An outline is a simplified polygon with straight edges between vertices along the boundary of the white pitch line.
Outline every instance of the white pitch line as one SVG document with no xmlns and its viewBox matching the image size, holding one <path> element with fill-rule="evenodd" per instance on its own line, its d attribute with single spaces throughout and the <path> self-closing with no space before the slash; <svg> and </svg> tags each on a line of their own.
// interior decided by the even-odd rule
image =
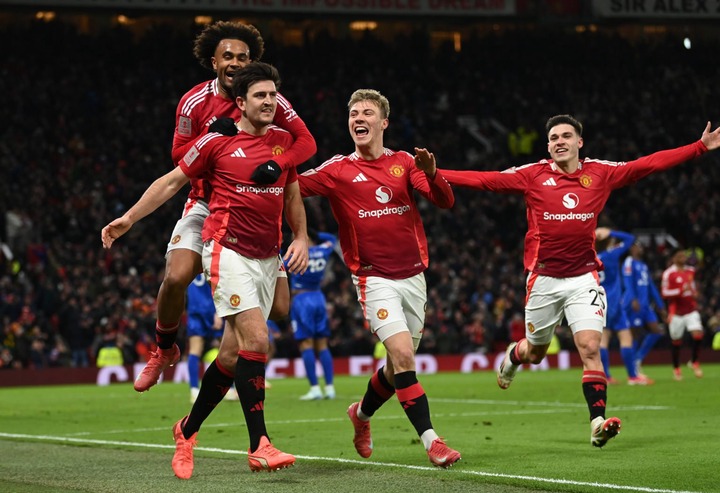
<svg viewBox="0 0 720 493">
<path fill-rule="evenodd" d="M 552 478 L 547 478 L 532 476 L 453 469 L 451 474 L 463 474 L 479 476 L 530 481 L 561 485 L 584 486 L 605 490 L 609 489 L 621 491 L 634 491 L 646 493 L 701 493 L 685 490 L 660 489 L 638 486 L 632 486 L 604 483 L 586 482 Z M 35 435 L 4 433 L 0 432 L 0 438 L 25 439 L 54 442 L 101 445 L 110 445 L 126 447 L 161 449 L 174 449 L 175 445 L 166 445 L 118 441 L 87 439 L 41 435 Z M 294 456 L 299 459 L 317 461 L 326 461 L 342 463 L 359 464 L 367 466 L 388 467 L 413 470 L 432 471 L 438 471 L 436 467 L 419 466 L 391 463 L 386 463 L 329 457 L 323 457 L 299 455 Z M 196 447 L 195 450 L 234 455 L 248 455 L 243 451 L 205 447 Z"/>
<path fill-rule="evenodd" d="M 571 408 L 585 408 L 586 404 L 551 402 L 531 402 L 522 404 L 528 404 L 532 406 L 560 406 L 543 410 L 523 410 L 488 412 L 433 413 L 433 418 L 454 417 L 482 417 L 516 415 L 534 415 L 573 412 Z M 64 436 L 83 436 L 96 435 L 131 434 L 167 430 L 169 427 L 160 427 L 125 429 L 107 430 L 100 432 L 84 432 L 70 433 Z M 345 416 L 344 417 L 330 418 L 299 420 L 268 420 L 266 424 L 290 424 L 327 423 L 345 421 Z M 675 408 L 663 406 L 631 405 L 629 406 L 613 406 L 612 411 L 647 411 L 670 410 Z M 431 399 L 432 402 L 476 404 L 495 404 L 512 402 L 514 406 L 521 403 L 512 401 L 483 401 L 448 399 Z M 236 426 L 240 425 L 244 427 L 244 423 L 216 423 L 214 424 L 203 424 L 204 428 Z M 389 416 L 375 416 L 373 420 L 387 420 L 406 419 L 406 415 L 400 414 Z"/>
</svg>

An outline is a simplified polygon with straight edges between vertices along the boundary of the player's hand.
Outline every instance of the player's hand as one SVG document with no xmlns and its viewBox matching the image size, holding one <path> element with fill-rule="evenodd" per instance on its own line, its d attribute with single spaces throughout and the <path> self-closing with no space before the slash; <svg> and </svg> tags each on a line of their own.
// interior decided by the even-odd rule
<svg viewBox="0 0 720 493">
<path fill-rule="evenodd" d="M 251 176 L 251 180 L 256 183 L 262 185 L 268 185 L 276 182 L 282 174 L 282 170 L 278 164 L 274 160 L 270 160 L 256 167 Z"/>
<path fill-rule="evenodd" d="M 717 149 L 720 145 L 720 127 L 711 132 L 711 123 L 712 122 L 708 121 L 705 129 L 702 135 L 701 140 L 706 147 L 710 150 Z"/>
<path fill-rule="evenodd" d="M 283 258 L 284 261 L 288 270 L 292 274 L 302 274 L 306 271 L 309 262 L 308 243 L 307 238 L 297 237 L 293 241 L 288 248 Z"/>
<path fill-rule="evenodd" d="M 103 228 L 101 232 L 101 239 L 104 248 L 109 249 L 115 240 L 127 232 L 132 227 L 132 223 L 123 217 L 121 217 L 114 220 Z"/>
<path fill-rule="evenodd" d="M 208 128 L 208 132 L 216 132 L 226 136 L 233 136 L 238 134 L 238 129 L 233 119 L 228 117 L 221 117 L 214 121 Z"/>
<path fill-rule="evenodd" d="M 595 231 L 595 235 L 597 240 L 602 241 L 609 237 L 611 232 L 610 228 L 604 227 L 597 227 Z"/>
<path fill-rule="evenodd" d="M 431 178 L 435 177 L 436 171 L 436 161 L 433 153 L 428 152 L 426 148 L 417 148 L 416 146 L 415 151 L 416 155 L 414 156 L 415 166 L 419 169 L 423 171 Z"/>
</svg>

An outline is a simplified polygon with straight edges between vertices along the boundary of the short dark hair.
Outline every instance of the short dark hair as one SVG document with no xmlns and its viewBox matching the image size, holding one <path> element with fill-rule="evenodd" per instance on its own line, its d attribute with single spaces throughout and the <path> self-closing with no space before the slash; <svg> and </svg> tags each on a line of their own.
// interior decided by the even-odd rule
<svg viewBox="0 0 720 493">
<path fill-rule="evenodd" d="M 247 65 L 234 74 L 232 81 L 232 93 L 234 98 L 241 97 L 246 98 L 249 87 L 254 83 L 267 80 L 273 81 L 277 90 L 279 90 L 281 80 L 278 72 L 276 68 L 269 64 L 261 62 L 256 62 Z"/>
<path fill-rule="evenodd" d="M 193 51 L 195 57 L 203 67 L 213 70 L 212 60 L 219 43 L 224 39 L 236 39 L 242 41 L 248 45 L 250 53 L 249 56 L 251 61 L 259 61 L 264 53 L 264 41 L 260 33 L 253 25 L 227 21 L 219 21 L 205 27 L 201 33 L 195 39 Z"/>
<path fill-rule="evenodd" d="M 548 119 L 545 126 L 546 134 L 547 136 L 551 129 L 556 126 L 560 124 L 568 124 L 574 127 L 575 130 L 579 137 L 582 137 L 583 129 L 582 123 L 572 116 L 568 114 L 564 114 L 560 115 L 556 115 Z"/>
</svg>

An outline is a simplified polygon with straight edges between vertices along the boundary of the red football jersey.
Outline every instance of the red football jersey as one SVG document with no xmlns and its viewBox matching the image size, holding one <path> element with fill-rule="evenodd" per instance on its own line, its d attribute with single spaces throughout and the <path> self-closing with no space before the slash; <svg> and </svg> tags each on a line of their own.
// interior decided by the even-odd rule
<svg viewBox="0 0 720 493">
<path fill-rule="evenodd" d="M 328 198 L 339 228 L 339 238 L 346 264 L 352 273 L 358 275 L 377 276 L 392 279 L 404 279 L 424 271 L 428 265 L 427 239 L 414 196 L 414 189 L 436 205 L 445 209 L 453 206 L 454 196 L 451 188 L 439 170 L 433 179 L 428 179 L 424 172 L 416 168 L 413 157 L 406 152 L 386 150 L 378 160 L 366 161 L 355 153 L 348 156 L 336 155 L 318 167 L 299 175 L 299 185 L 303 196 L 321 195 Z"/>
<path fill-rule="evenodd" d="M 676 265 L 672 265 L 663 272 L 662 278 L 661 291 L 662 297 L 667 300 L 669 315 L 685 315 L 694 311 L 697 309 L 696 295 L 695 272 L 694 267 L 689 266 L 679 269 Z"/>
<path fill-rule="evenodd" d="M 242 117 L 241 112 L 234 100 L 225 98 L 219 91 L 217 78 L 197 85 L 182 97 L 176 109 L 176 124 L 172 148 L 172 160 L 177 164 L 187 153 L 196 139 L 207 131 L 207 127 L 220 117 L 229 117 L 237 121 Z M 284 154 L 272 158 L 284 169 L 294 167 L 310 159 L 316 153 L 316 143 L 305 124 L 285 98 L 278 94 L 277 98 L 278 106 L 273 122 L 291 134 L 295 142 Z M 191 180 L 191 188 L 189 199 L 206 199 L 209 192 L 200 176 Z"/>
<path fill-rule="evenodd" d="M 253 136 L 241 131 L 238 135 L 231 137 L 212 132 L 198 139 L 178 164 L 189 178 L 206 177 L 213 191 L 209 203 L 210 214 L 203 225 L 203 242 L 213 239 L 222 245 L 250 258 L 266 258 L 278 255 L 281 238 L 282 213 L 284 202 L 284 186 L 297 180 L 296 168 L 285 169 L 275 184 L 267 186 L 258 186 L 250 178 L 256 166 L 280 155 L 293 144 L 292 135 L 276 126 L 270 126 L 267 133 L 261 137 Z"/>
<path fill-rule="evenodd" d="M 553 160 L 545 160 L 497 172 L 455 171 L 443 170 L 443 174 L 451 184 L 504 193 L 523 193 L 526 201 L 528 229 L 525 239 L 524 264 L 526 271 L 557 278 L 573 277 L 603 268 L 596 254 L 594 244 L 597 220 L 612 190 L 622 187 L 650 174 L 679 164 L 699 155 L 708 150 L 700 140 L 692 144 L 674 149 L 662 151 L 628 162 L 613 162 L 586 158 L 581 161 L 578 169 L 573 174 L 567 174 L 558 169 Z"/>
</svg>

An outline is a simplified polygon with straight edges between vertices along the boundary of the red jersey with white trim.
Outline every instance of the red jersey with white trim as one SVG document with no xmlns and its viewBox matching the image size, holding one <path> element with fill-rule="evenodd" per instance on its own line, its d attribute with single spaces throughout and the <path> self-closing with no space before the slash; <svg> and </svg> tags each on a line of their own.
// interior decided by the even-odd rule
<svg viewBox="0 0 720 493">
<path fill-rule="evenodd" d="M 625 186 L 654 172 L 666 169 L 698 156 L 708 150 L 700 140 L 692 144 L 674 149 L 662 151 L 628 162 L 615 162 L 584 158 L 575 173 L 567 174 L 558 169 L 553 160 L 545 160 L 497 172 L 455 171 L 443 170 L 444 175 L 451 184 L 504 193 L 522 193 L 526 201 L 528 229 L 525 239 L 524 264 L 526 271 L 557 278 L 575 277 L 589 272 L 602 269 L 602 263 L 597 257 L 594 245 L 597 220 L 612 190 Z"/>
<path fill-rule="evenodd" d="M 422 272 L 427 268 L 429 260 L 426 235 L 413 193 L 413 189 L 441 208 L 451 208 L 454 202 L 454 196 L 451 188 L 438 169 L 435 178 L 429 179 L 424 172 L 416 168 L 413 156 L 403 151 L 396 152 L 386 148 L 381 157 L 373 161 L 366 161 L 355 153 L 347 156 L 336 155 L 318 167 L 307 171 L 299 176 L 300 189 L 303 197 L 317 195 L 327 197 L 339 227 L 339 237 L 346 265 L 354 275 L 377 276 L 390 279 L 405 279 Z"/>
<path fill-rule="evenodd" d="M 691 266 L 686 266 L 680 269 L 676 265 L 672 265 L 664 271 L 662 277 L 661 291 L 662 297 L 667 300 L 668 308 L 668 315 L 686 315 L 696 310 L 697 306 L 696 297 L 697 293 L 695 281 L 695 269 Z"/>
<path fill-rule="evenodd" d="M 240 120 L 242 114 L 235 101 L 225 97 L 219 92 L 218 78 L 196 85 L 181 98 L 176 110 L 176 124 L 172 147 L 172 160 L 177 164 L 188 152 L 197 138 L 205 133 L 210 125 L 220 117 L 229 117 L 236 121 Z M 290 133 L 294 139 L 293 145 L 283 154 L 272 158 L 284 169 L 294 167 L 310 159 L 317 150 L 315 141 L 303 121 L 297 114 L 290 103 L 279 93 L 276 98 L 278 104 L 273 123 Z M 206 200 L 209 192 L 200 176 L 191 180 L 191 190 L 189 196 L 191 200 L 199 199 Z"/>
<path fill-rule="evenodd" d="M 280 155 L 293 144 L 292 136 L 282 129 L 271 125 L 264 136 L 254 136 L 241 131 L 238 135 L 230 137 L 213 132 L 199 138 L 178 164 L 186 175 L 191 178 L 202 176 L 208 180 L 213 191 L 209 203 L 210 214 L 204 224 L 202 234 L 203 241 L 214 240 L 222 245 L 247 257 L 261 259 L 279 255 L 281 236 L 282 214 L 284 202 L 284 186 L 298 180 L 295 168 L 284 170 L 275 184 L 267 186 L 256 185 L 250 178 L 256 166 Z"/>
</svg>

